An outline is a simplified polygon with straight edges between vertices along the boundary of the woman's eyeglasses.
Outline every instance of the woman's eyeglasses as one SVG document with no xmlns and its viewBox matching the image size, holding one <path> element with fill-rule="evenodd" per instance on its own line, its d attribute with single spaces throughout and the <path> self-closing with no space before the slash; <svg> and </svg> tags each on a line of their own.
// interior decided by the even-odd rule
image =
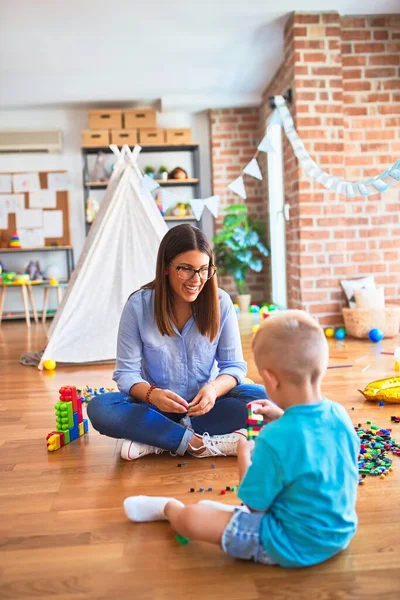
<svg viewBox="0 0 400 600">
<path fill-rule="evenodd" d="M 217 269 L 214 265 L 210 265 L 206 267 L 202 267 L 199 269 L 195 269 L 191 267 L 185 266 L 176 266 L 172 263 L 169 264 L 176 269 L 179 278 L 183 280 L 189 280 L 193 278 L 197 273 L 202 281 L 206 281 L 212 278 L 216 274 Z"/>
</svg>

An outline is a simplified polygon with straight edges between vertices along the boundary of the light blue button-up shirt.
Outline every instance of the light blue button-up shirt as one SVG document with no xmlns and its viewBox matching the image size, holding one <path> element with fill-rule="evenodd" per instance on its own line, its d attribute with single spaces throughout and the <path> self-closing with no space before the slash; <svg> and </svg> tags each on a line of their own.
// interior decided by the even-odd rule
<svg viewBox="0 0 400 600">
<path fill-rule="evenodd" d="M 175 336 L 162 335 L 157 327 L 154 310 L 154 291 L 146 289 L 134 293 L 128 300 L 122 312 L 118 335 L 116 368 L 113 377 L 120 391 L 127 394 L 133 385 L 142 382 L 147 382 L 176 393 L 189 402 L 193 399 L 201 387 L 219 375 L 226 374 L 233 376 L 239 384 L 243 383 L 246 374 L 247 366 L 243 358 L 238 322 L 232 302 L 228 294 L 219 288 L 220 314 L 221 318 L 219 335 L 212 343 L 200 333 L 193 317 L 187 321 L 181 333 L 175 328 Z"/>
</svg>

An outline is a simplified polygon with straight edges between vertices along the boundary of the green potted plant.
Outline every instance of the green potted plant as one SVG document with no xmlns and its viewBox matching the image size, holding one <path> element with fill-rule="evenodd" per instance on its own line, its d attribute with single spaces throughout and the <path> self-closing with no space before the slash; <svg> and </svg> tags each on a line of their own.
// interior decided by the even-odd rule
<svg viewBox="0 0 400 600">
<path fill-rule="evenodd" d="M 155 178 L 155 168 L 149 165 L 145 167 L 144 171 L 147 176 L 153 179 Z"/>
<path fill-rule="evenodd" d="M 168 180 L 168 170 L 166 166 L 163 165 L 159 167 L 159 179 L 164 180 Z"/>
<path fill-rule="evenodd" d="M 247 312 L 251 301 L 251 295 L 246 293 L 246 279 L 249 271 L 261 272 L 263 264 L 260 255 L 265 257 L 269 256 L 269 250 L 262 240 L 263 236 L 263 227 L 261 222 L 252 220 L 248 215 L 248 208 L 242 204 L 236 204 L 227 208 L 219 234 L 213 238 L 216 263 L 222 273 L 232 275 L 234 279 L 238 293 L 237 302 L 242 312 Z"/>
</svg>

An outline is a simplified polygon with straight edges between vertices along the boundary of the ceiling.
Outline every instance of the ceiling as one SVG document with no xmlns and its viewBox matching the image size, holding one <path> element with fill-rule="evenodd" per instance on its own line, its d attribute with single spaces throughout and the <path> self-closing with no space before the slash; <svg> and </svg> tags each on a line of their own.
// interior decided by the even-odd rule
<svg viewBox="0 0 400 600">
<path fill-rule="evenodd" d="M 322 0 L 148 0 L 141 2 L 134 0 L 0 0 L 0 107 L 103 105 L 160 102 L 163 110 L 199 110 L 212 107 L 250 105 L 258 103 L 262 92 L 280 64 L 283 45 L 283 28 L 289 13 L 295 10 L 305 12 L 320 11 Z M 399 13 L 399 0 L 331 0 L 323 9 L 337 11 L 341 14 Z"/>
</svg>

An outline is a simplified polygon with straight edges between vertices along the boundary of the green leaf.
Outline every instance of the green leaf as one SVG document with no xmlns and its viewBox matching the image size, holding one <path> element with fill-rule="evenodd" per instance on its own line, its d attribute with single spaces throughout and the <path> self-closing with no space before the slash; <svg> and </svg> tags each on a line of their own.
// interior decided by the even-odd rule
<svg viewBox="0 0 400 600">
<path fill-rule="evenodd" d="M 237 215 L 242 214 L 247 214 L 248 210 L 246 205 L 242 204 L 233 204 L 235 205 L 230 205 L 226 207 L 225 212 L 228 214 L 233 214 Z"/>
<path fill-rule="evenodd" d="M 245 240 L 246 247 L 249 247 L 256 246 L 259 240 L 259 236 L 257 232 L 255 231 L 250 230 L 246 233 Z"/>
<path fill-rule="evenodd" d="M 248 265 L 252 258 L 252 254 L 250 250 L 242 250 L 238 252 L 237 252 L 236 256 L 238 260 Z"/>
<path fill-rule="evenodd" d="M 249 260 L 249 265 L 250 269 L 256 272 L 260 272 L 262 269 L 262 263 L 261 259 L 257 258 L 252 258 L 250 262 Z"/>
<path fill-rule="evenodd" d="M 269 256 L 270 253 L 268 248 L 260 241 L 256 244 L 256 246 L 258 250 L 262 255 L 266 257 Z"/>
<path fill-rule="evenodd" d="M 223 221 L 223 227 L 229 229 L 234 229 L 238 227 L 243 223 L 244 217 L 231 214 L 226 216 Z"/>
</svg>

